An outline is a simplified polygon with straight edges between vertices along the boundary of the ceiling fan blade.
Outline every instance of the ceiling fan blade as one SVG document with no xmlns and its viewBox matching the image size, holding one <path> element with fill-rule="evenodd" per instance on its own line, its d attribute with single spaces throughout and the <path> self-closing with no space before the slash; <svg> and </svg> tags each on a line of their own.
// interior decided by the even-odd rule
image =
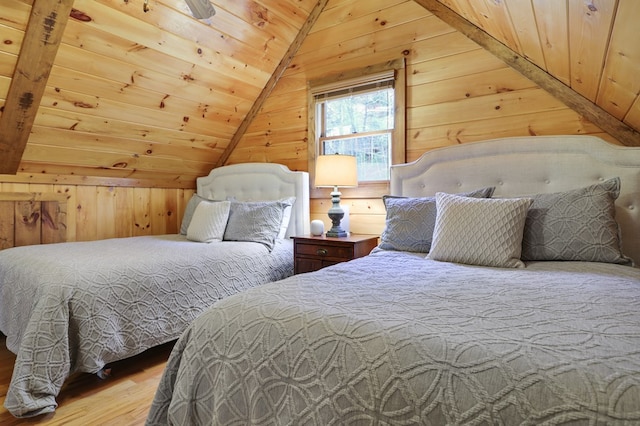
<svg viewBox="0 0 640 426">
<path fill-rule="evenodd" d="M 206 19 L 211 17 L 215 14 L 215 10 L 213 6 L 209 0 L 185 0 L 187 5 L 196 19 Z"/>
</svg>

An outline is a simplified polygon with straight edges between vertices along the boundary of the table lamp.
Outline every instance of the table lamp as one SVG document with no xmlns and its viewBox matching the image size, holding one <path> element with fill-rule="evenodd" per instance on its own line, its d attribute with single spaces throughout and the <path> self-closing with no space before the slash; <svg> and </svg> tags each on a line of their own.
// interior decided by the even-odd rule
<svg viewBox="0 0 640 426">
<path fill-rule="evenodd" d="M 315 183 L 315 187 L 334 187 L 331 193 L 332 205 L 328 212 L 328 215 L 332 222 L 332 226 L 330 230 L 326 232 L 326 236 L 331 237 L 346 237 L 348 233 L 341 228 L 340 223 L 344 215 L 344 211 L 340 205 L 340 198 L 341 194 L 338 189 L 339 186 L 344 187 L 354 187 L 358 185 L 356 156 L 334 154 L 318 156 L 316 160 Z"/>
</svg>

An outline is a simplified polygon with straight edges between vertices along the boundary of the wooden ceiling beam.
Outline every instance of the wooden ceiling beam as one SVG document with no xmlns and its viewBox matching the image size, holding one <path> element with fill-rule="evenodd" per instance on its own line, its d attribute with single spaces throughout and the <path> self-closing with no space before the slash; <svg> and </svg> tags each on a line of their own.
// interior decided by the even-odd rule
<svg viewBox="0 0 640 426">
<path fill-rule="evenodd" d="M 484 31 L 436 0 L 413 0 L 420 5 L 479 45 L 487 50 L 569 107 L 580 114 L 625 145 L 630 146 L 640 146 L 640 133 L 624 123 L 543 70 L 523 56 L 507 47 Z"/>
<path fill-rule="evenodd" d="M 288 67 L 311 29 L 317 20 L 327 4 L 329 0 L 319 0 L 310 13 L 306 21 L 301 28 L 297 35 L 256 100 L 247 114 L 215 166 L 218 167 L 225 165 L 233 151 L 236 147 L 259 112 L 265 102 Z"/>
<path fill-rule="evenodd" d="M 34 0 L 31 12 L 15 69 L 0 119 L 0 174 L 16 174 L 18 170 L 48 79 L 60 43 L 71 11 L 74 0 Z"/>
</svg>

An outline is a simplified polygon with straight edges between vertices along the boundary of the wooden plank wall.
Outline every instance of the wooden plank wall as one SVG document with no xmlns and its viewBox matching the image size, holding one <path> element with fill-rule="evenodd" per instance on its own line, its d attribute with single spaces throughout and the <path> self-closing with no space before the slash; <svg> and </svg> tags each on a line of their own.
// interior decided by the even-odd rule
<svg viewBox="0 0 640 426">
<path fill-rule="evenodd" d="M 0 250 L 5 248 L 37 244 L 44 244 L 62 242 L 66 240 L 67 231 L 66 222 L 66 211 L 67 201 L 65 197 L 57 194 L 45 193 L 0 192 Z"/>
<path fill-rule="evenodd" d="M 187 189 L 143 188 L 108 186 L 35 184 L 19 183 L 0 183 L 0 248 L 32 244 L 65 241 L 86 241 L 109 238 L 177 233 L 185 207 L 195 190 Z"/>
<path fill-rule="evenodd" d="M 229 159 L 230 163 L 250 161 L 280 162 L 294 169 L 307 170 L 308 155 L 306 82 L 404 57 L 407 65 L 407 120 L 406 141 L 395 141 L 406 144 L 407 161 L 415 160 L 423 153 L 434 148 L 499 137 L 562 134 L 593 134 L 613 142 L 618 142 L 521 75 L 411 0 L 331 0 L 267 102 Z M 380 195 L 360 189 L 343 191 L 343 199 L 351 208 L 351 232 L 378 233 L 383 230 L 385 213 Z M 325 196 L 311 200 L 312 219 L 320 219 L 329 224 L 326 212 L 330 205 L 328 191 Z"/>
<path fill-rule="evenodd" d="M 227 163 L 254 161 L 283 163 L 293 170 L 308 170 L 307 81 L 398 59 L 405 59 L 407 76 L 407 127 L 405 143 L 408 162 L 434 148 L 505 136 L 561 134 L 595 134 L 617 144 L 610 136 L 411 0 L 331 0 Z M 103 77 L 76 82 L 74 69 L 82 70 L 87 58 L 98 64 L 98 53 L 89 53 L 74 44 L 90 44 L 100 51 L 119 52 L 109 44 L 93 43 L 81 29 L 102 24 L 70 21 L 67 35 L 56 60 L 63 64 L 51 76 L 46 98 L 32 135 L 31 155 L 47 160 L 52 150 L 39 152 L 39 145 L 67 147 L 56 155 L 62 165 L 45 168 L 35 162 L 15 176 L 0 176 L 0 191 L 63 194 L 67 199 L 67 241 L 77 241 L 126 236 L 177 232 L 182 212 L 195 187 L 195 176 L 206 174 L 216 161 L 208 149 L 221 149 L 241 119 L 235 111 L 224 134 L 194 138 L 188 128 L 197 125 L 204 136 L 212 132 L 205 120 L 191 120 L 185 129 L 178 123 L 173 131 L 161 130 L 152 125 L 196 114 L 175 98 L 162 109 L 162 118 L 147 122 L 145 113 L 163 103 L 144 88 L 129 84 L 138 67 L 153 77 L 135 80 L 153 84 L 153 90 L 163 94 L 167 79 L 152 71 L 161 67 L 180 73 L 175 61 L 161 61 L 147 49 L 129 53 L 130 44 L 121 44 L 127 58 L 135 57 L 135 66 L 123 68 L 108 60 L 109 65 L 93 68 L 122 83 L 125 89 L 119 101 L 110 101 Z M 359 188 L 342 192 L 351 212 L 352 232 L 381 233 L 385 212 L 379 194 Z M 28 14 L 29 0 L 12 0 L 2 8 L 7 41 L 0 50 L 15 57 Z M 146 173 L 106 168 L 90 154 L 103 146 L 113 151 L 113 164 L 119 163 L 134 142 L 136 155 L 127 156 L 130 167 L 153 162 Z M 119 18 L 117 9 L 127 5 L 111 0 L 92 2 L 82 0 L 81 7 L 97 16 Z M 311 201 L 312 218 L 323 219 L 328 227 L 329 192 Z M 6 92 L 12 62 L 4 62 L 0 74 L 0 93 Z M 89 118 L 98 109 L 70 107 L 95 103 L 100 96 L 100 110 L 111 115 Z M 259 90 L 244 84 L 230 84 L 225 91 L 236 93 Z M 92 168 L 103 177 L 84 176 L 75 166 Z M 90 137 L 94 128 L 106 128 L 107 135 Z M 116 35 L 100 33 L 113 42 L 123 43 Z M 221 111 L 224 105 L 212 103 L 210 112 Z M 151 149 L 145 139 L 162 140 Z M 219 77 L 205 83 L 217 88 Z M 144 20 L 158 15 L 138 13 Z M 77 89 L 90 95 L 69 94 Z M 221 7 L 218 17 L 228 15 Z M 202 71 L 201 79 L 212 75 Z M 75 150 L 67 148 L 70 139 Z M 55 87 L 70 88 L 58 92 Z M 170 160 L 171 166 L 161 165 Z"/>
</svg>

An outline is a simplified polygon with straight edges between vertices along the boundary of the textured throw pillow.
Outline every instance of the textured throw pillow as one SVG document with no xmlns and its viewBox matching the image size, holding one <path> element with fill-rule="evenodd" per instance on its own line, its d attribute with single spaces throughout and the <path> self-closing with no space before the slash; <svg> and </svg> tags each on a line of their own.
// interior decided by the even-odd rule
<svg viewBox="0 0 640 426">
<path fill-rule="evenodd" d="M 291 205 L 290 199 L 275 201 L 237 202 L 231 202 L 229 218 L 223 239 L 229 241 L 246 241 L 262 243 L 271 251 L 274 247 L 276 238 L 279 234 L 285 208 Z"/>
<path fill-rule="evenodd" d="M 622 254 L 619 227 L 615 217 L 615 201 L 618 197 L 620 189 L 620 178 L 613 178 L 604 182 L 579 189 L 558 193 L 535 195 L 525 223 L 522 254 L 522 260 L 559 260 L 600 262 L 624 264 L 632 264 L 631 260 Z"/>
<path fill-rule="evenodd" d="M 494 267 L 524 267 L 523 263 L 520 259 L 524 226 L 527 212 L 532 200 L 528 198 L 502 199 L 481 199 L 465 197 L 442 193 L 436 193 L 437 215 L 434 231 L 432 249 L 426 258 L 435 260 Z"/>
<path fill-rule="evenodd" d="M 184 212 L 180 230 L 180 234 L 185 235 L 187 234 L 187 230 L 191 221 L 196 208 L 200 202 L 207 200 L 197 194 L 193 194 L 186 207 Z"/>
<path fill-rule="evenodd" d="M 230 206 L 230 202 L 226 201 L 215 202 L 201 201 L 196 207 L 187 230 L 186 238 L 192 241 L 209 243 L 215 241 L 222 241 L 229 216 Z"/>
<path fill-rule="evenodd" d="M 436 197 L 410 198 L 406 197 L 384 196 L 383 201 L 386 208 L 386 220 L 385 227 L 381 235 L 381 241 L 379 247 L 383 249 L 426 253 L 430 251 L 436 216 Z M 460 194 L 458 195 L 479 198 L 490 198 L 495 190 L 494 186 Z"/>
</svg>

